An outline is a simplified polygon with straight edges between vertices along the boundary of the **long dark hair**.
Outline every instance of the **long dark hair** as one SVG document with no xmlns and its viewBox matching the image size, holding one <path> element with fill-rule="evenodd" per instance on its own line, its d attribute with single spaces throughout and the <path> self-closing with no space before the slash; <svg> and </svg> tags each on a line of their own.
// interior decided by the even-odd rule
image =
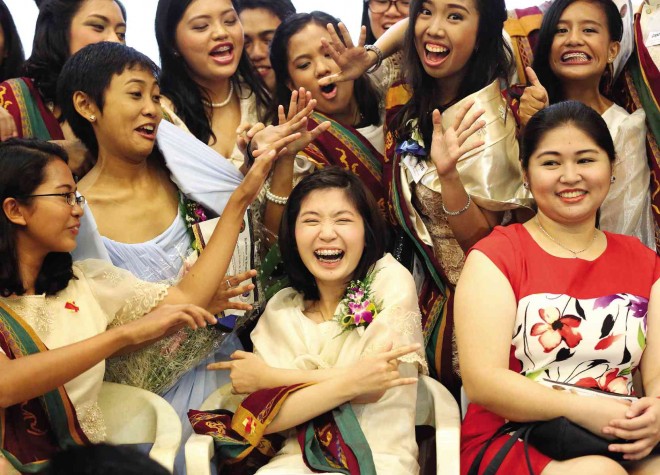
<svg viewBox="0 0 660 475">
<path fill-rule="evenodd" d="M 363 0 L 363 10 L 362 14 L 361 25 L 366 27 L 366 37 L 365 44 L 374 44 L 376 41 L 376 39 L 372 29 L 369 15 L 368 0 Z"/>
<path fill-rule="evenodd" d="M 382 214 L 375 200 L 357 175 L 338 167 L 325 167 L 306 177 L 292 190 L 285 207 L 279 231 L 279 244 L 285 268 L 291 284 L 294 288 L 303 294 L 306 299 L 318 300 L 320 297 L 315 278 L 305 266 L 299 253 L 295 235 L 296 222 L 303 201 L 312 191 L 334 188 L 343 190 L 349 200 L 355 207 L 364 221 L 365 241 L 364 251 L 353 274 L 352 279 L 364 279 L 372 265 L 384 255 L 386 248 L 386 225 Z"/>
<path fill-rule="evenodd" d="M 39 13 L 36 24 L 31 56 L 26 61 L 24 67 L 24 75 L 32 79 L 40 94 L 46 102 L 55 102 L 58 77 L 63 66 L 70 55 L 70 30 L 72 19 L 79 10 L 85 0 L 46 0 L 39 7 Z M 125 22 L 126 20 L 126 10 L 120 1 L 114 0 L 120 8 Z"/>
<path fill-rule="evenodd" d="M 522 168 L 527 171 L 531 157 L 537 149 L 540 142 L 547 133 L 559 127 L 571 125 L 579 129 L 587 135 L 602 149 L 607 153 L 610 163 L 614 165 L 615 157 L 615 148 L 611 134 L 603 118 L 596 111 L 580 102 L 571 100 L 555 103 L 533 115 L 524 129 L 521 141 L 520 157 Z"/>
<path fill-rule="evenodd" d="M 178 51 L 175 38 L 175 31 L 186 10 L 193 0 L 159 0 L 157 8 L 155 21 L 156 37 L 159 49 L 162 70 L 161 81 L 161 92 L 173 102 L 177 113 L 194 136 L 205 143 L 217 140 L 211 128 L 211 112 L 206 111 L 202 101 L 211 99 L 209 93 L 201 86 L 195 83 L 190 74 L 184 58 Z M 242 98 L 254 93 L 257 103 L 257 110 L 260 114 L 264 114 L 270 104 L 270 95 L 265 84 L 254 68 L 244 48 L 238 65 L 237 76 L 233 80 Z M 232 4 L 236 9 L 236 1 L 232 0 Z"/>
<path fill-rule="evenodd" d="M 0 82 L 20 75 L 20 70 L 25 59 L 22 44 L 10 11 L 3 0 L 0 0 L 0 25 L 4 34 L 4 48 L 5 56 L 0 67 Z"/>
<path fill-rule="evenodd" d="M 327 24 L 331 24 L 338 30 L 339 19 L 318 10 L 310 13 L 300 13 L 291 16 L 284 20 L 277 29 L 271 41 L 270 58 L 271 65 L 276 76 L 276 82 L 275 97 L 271 107 L 269 118 L 277 118 L 277 108 L 280 103 L 287 108 L 290 100 L 291 92 L 287 85 L 290 81 L 290 77 L 288 69 L 289 58 L 288 51 L 289 42 L 291 38 L 309 24 L 315 24 L 325 29 Z M 354 81 L 354 88 L 353 95 L 356 100 L 358 108 L 363 117 L 366 124 L 371 125 L 376 125 L 381 123 L 380 104 L 380 95 L 368 77 L 364 75 Z"/>
<path fill-rule="evenodd" d="M 20 202 L 29 203 L 32 198 L 21 198 L 32 193 L 44 180 L 46 166 L 54 160 L 69 161 L 66 152 L 58 145 L 48 142 L 31 139 L 10 139 L 0 144 L 0 204 L 8 198 L 14 198 Z M 0 295 L 6 297 L 13 295 L 22 295 L 27 291 L 22 284 L 16 244 L 16 232 L 18 227 L 7 218 L 3 211 L 0 215 Z M 45 258 L 35 283 L 35 293 L 40 294 L 53 295 L 66 287 L 73 276 L 71 254 L 63 252 L 51 252 Z"/>
<path fill-rule="evenodd" d="M 289 16 L 296 13 L 296 9 L 290 0 L 236 0 L 236 9 L 239 14 L 245 10 L 254 9 L 263 9 L 273 14 L 281 21 L 282 21 Z"/>
<path fill-rule="evenodd" d="M 577 0 L 556 0 L 544 14 L 534 55 L 533 68 L 541 83 L 547 91 L 550 103 L 554 103 L 563 99 L 561 82 L 550 68 L 550 55 L 552 45 L 561 16 L 566 8 Z M 620 42 L 623 35 L 623 23 L 616 4 L 611 0 L 590 0 L 590 3 L 594 3 L 600 6 L 606 15 L 610 40 Z M 602 93 L 606 81 L 605 74 L 600 87 Z"/>
<path fill-rule="evenodd" d="M 122 44 L 110 42 L 101 42 L 84 47 L 72 56 L 64 65 L 58 83 L 58 98 L 62 112 L 62 118 L 67 121 L 74 133 L 83 143 L 95 158 L 98 154 L 99 146 L 92 126 L 88 120 L 80 115 L 75 108 L 73 101 L 74 92 L 82 91 L 94 102 L 102 113 L 104 106 L 106 92 L 112 80 L 113 76 L 122 74 L 126 69 L 141 69 L 149 72 L 158 80 L 159 69 L 153 61 L 141 52 Z M 123 139 L 119 136 L 117 140 Z"/>
<path fill-rule="evenodd" d="M 455 100 L 459 100 L 485 87 L 496 79 L 507 83 L 513 69 L 513 54 L 508 44 L 504 39 L 502 32 L 504 21 L 508 18 L 504 0 L 475 0 L 479 16 L 478 32 L 474 51 L 467 64 L 467 70 Z M 430 147 L 432 131 L 432 111 L 446 104 L 440 104 L 436 80 L 425 72 L 415 46 L 415 23 L 422 10 L 423 0 L 412 0 L 410 8 L 410 22 L 405 35 L 403 61 L 402 68 L 410 88 L 414 92 L 411 99 L 398 113 L 390 127 L 394 132 L 397 139 L 407 136 L 411 131 L 408 124 L 411 119 L 417 119 L 425 144 Z"/>
</svg>

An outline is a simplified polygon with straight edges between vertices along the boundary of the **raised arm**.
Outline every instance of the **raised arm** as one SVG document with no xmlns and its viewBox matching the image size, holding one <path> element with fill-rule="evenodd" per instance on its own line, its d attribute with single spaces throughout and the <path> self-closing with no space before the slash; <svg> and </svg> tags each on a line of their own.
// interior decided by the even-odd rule
<svg viewBox="0 0 660 475">
<path fill-rule="evenodd" d="M 472 110 L 475 101 L 468 101 L 460 110 L 453 125 L 445 131 L 443 128 L 440 113 L 437 109 L 433 111 L 433 132 L 430 156 L 436 167 L 441 187 L 443 206 L 451 229 L 455 238 L 465 253 L 478 241 L 489 234 L 493 227 L 499 223 L 500 219 L 498 214 L 481 208 L 472 201 L 465 189 L 457 169 L 458 160 L 463 155 L 483 145 L 483 141 L 479 140 L 468 142 L 467 140 L 485 125 L 485 121 L 480 118 L 484 111 L 480 109 Z"/>
<path fill-rule="evenodd" d="M 467 259 L 457 286 L 455 300 L 455 321 L 459 360 L 464 387 L 469 400 L 508 420 L 519 422 L 548 420 L 562 416 L 598 435 L 604 436 L 602 430 L 613 417 L 622 417 L 628 409 L 628 405 L 608 398 L 578 396 L 564 391 L 556 391 L 549 388 L 509 369 L 509 358 L 516 313 L 516 301 L 512 287 L 504 275 L 487 256 L 479 251 L 472 251 Z"/>
<path fill-rule="evenodd" d="M 362 25 L 359 41 L 355 47 L 348 31 L 343 23 L 339 23 L 339 34 L 330 23 L 326 26 L 331 40 L 322 39 L 322 45 L 341 69 L 338 73 L 321 78 L 318 83 L 323 86 L 338 82 L 354 80 L 366 73 L 368 69 L 377 64 L 378 58 L 377 54 L 364 48 L 366 37 L 366 28 Z M 406 30 L 410 21 L 406 18 L 401 20 L 391 27 L 376 41 L 375 45 L 382 53 L 384 59 L 402 49 Z"/>
<path fill-rule="evenodd" d="M 122 349 L 132 346 L 139 346 L 145 342 L 159 339 L 186 326 L 194 329 L 215 323 L 216 319 L 207 311 L 193 305 L 165 305 L 159 307 L 142 318 L 121 326 L 106 331 L 98 335 L 71 345 L 14 359 L 10 359 L 0 352 L 0 373 L 3 379 L 0 385 L 0 408 L 5 408 L 34 398 L 63 385 Z"/>
</svg>

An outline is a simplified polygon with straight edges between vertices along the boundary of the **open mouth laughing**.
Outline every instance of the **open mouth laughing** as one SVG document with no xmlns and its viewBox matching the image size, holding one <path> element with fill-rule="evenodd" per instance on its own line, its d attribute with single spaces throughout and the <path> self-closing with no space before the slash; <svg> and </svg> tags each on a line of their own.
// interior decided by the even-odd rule
<svg viewBox="0 0 660 475">
<path fill-rule="evenodd" d="M 320 263 L 333 264 L 340 262 L 344 258 L 345 252 L 339 249 L 320 249 L 315 251 L 314 250 L 314 255 Z"/>
</svg>

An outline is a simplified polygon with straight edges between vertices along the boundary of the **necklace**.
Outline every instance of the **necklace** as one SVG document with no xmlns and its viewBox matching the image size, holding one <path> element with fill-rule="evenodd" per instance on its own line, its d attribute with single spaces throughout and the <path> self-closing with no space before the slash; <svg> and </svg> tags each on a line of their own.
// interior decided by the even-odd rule
<svg viewBox="0 0 660 475">
<path fill-rule="evenodd" d="M 580 250 L 575 251 L 565 246 L 550 235 L 544 228 L 539 221 L 538 217 L 536 217 L 535 221 L 537 225 L 543 234 L 554 243 L 556 244 L 565 250 L 573 254 L 575 258 L 579 257 L 577 255 L 586 251 L 592 246 L 595 241 L 598 234 L 596 229 L 594 232 L 593 238 L 587 246 Z"/>
<path fill-rule="evenodd" d="M 217 103 L 207 101 L 206 99 L 202 99 L 202 103 L 207 107 L 216 108 L 221 108 L 227 105 L 230 101 L 233 95 L 234 90 L 234 86 L 232 81 L 230 81 L 230 87 L 229 92 L 225 100 L 221 102 Z"/>
</svg>

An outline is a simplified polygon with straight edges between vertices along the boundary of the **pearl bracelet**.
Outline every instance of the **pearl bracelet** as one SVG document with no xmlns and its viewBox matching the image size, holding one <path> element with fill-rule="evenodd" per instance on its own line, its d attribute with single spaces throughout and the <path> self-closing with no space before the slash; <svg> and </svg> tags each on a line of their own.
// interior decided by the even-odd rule
<svg viewBox="0 0 660 475">
<path fill-rule="evenodd" d="M 468 193 L 467 195 L 468 199 L 466 204 L 462 209 L 455 211 L 451 211 L 447 210 L 443 201 L 442 205 L 442 210 L 446 215 L 454 217 L 462 214 L 468 210 L 472 202 L 471 197 Z"/>
<path fill-rule="evenodd" d="M 285 197 L 273 194 L 270 190 L 270 188 L 269 184 L 264 184 L 264 188 L 266 191 L 266 198 L 267 200 L 279 205 L 286 205 L 287 201 L 288 201 L 288 197 Z"/>
</svg>

